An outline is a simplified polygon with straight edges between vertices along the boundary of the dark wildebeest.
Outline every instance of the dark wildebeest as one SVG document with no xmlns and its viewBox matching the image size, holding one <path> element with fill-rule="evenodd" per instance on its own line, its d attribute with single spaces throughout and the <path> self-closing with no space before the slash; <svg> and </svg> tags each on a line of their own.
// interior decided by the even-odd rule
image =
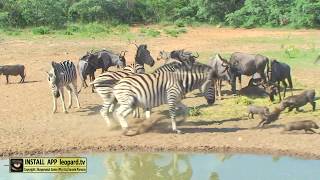
<svg viewBox="0 0 320 180">
<path fill-rule="evenodd" d="M 301 107 L 309 103 L 312 105 L 313 109 L 314 112 L 316 107 L 315 96 L 315 90 L 306 90 L 301 93 L 302 94 L 291 96 L 290 96 L 281 101 L 280 106 L 281 110 L 283 110 L 287 108 L 287 107 L 289 108 L 289 112 L 293 110 L 294 108 L 298 111 L 299 111 L 299 107 Z"/>
<path fill-rule="evenodd" d="M 269 67 L 268 65 L 269 61 L 267 57 L 258 54 L 256 55 L 243 53 L 239 52 L 234 52 L 231 56 L 229 63 L 232 76 L 231 85 L 232 83 L 232 90 L 233 94 L 236 94 L 236 78 L 237 76 L 240 84 L 241 89 L 242 88 L 241 81 L 241 75 L 245 75 L 250 76 L 254 75 L 256 73 L 260 74 L 265 83 L 267 79 L 267 78 L 264 71 L 266 66 Z"/>
<path fill-rule="evenodd" d="M 254 114 L 269 114 L 270 112 L 269 113 L 269 108 L 268 108 L 265 106 L 261 106 L 249 105 L 247 109 L 248 113 L 248 115 L 249 119 L 251 114 L 251 118 L 254 119 Z"/>
<path fill-rule="evenodd" d="M 291 76 L 291 71 L 290 66 L 285 63 L 279 62 L 276 60 L 272 60 L 271 63 L 271 67 L 269 73 L 268 71 L 269 77 L 269 82 L 272 84 L 276 84 L 280 101 L 281 101 L 280 83 L 281 81 L 284 87 L 284 92 L 283 97 L 285 97 L 287 87 L 289 83 L 289 87 L 291 90 L 291 94 L 292 92 L 292 88 L 293 88 Z M 287 85 L 286 81 L 287 79 L 288 83 Z"/>
<path fill-rule="evenodd" d="M 276 92 L 276 87 L 271 85 L 272 86 L 266 85 L 262 86 L 248 86 L 243 88 L 239 90 L 239 94 L 245 96 L 254 98 L 259 97 L 263 97 L 268 96 L 270 99 L 270 101 L 274 101 L 274 95 L 275 97 L 277 90 Z"/>
<path fill-rule="evenodd" d="M 275 121 L 279 119 L 280 114 L 282 110 L 280 108 L 276 107 L 271 113 L 267 113 L 259 114 L 261 119 L 261 123 L 260 121 L 258 125 L 257 126 L 257 127 L 261 127 L 259 126 L 263 127 L 268 124 L 270 124 L 270 123 Z"/>
<path fill-rule="evenodd" d="M 229 69 L 229 65 L 227 60 L 222 58 L 218 53 L 214 58 L 213 57 L 209 59 L 209 61 L 208 65 L 212 67 L 213 68 L 216 75 L 216 80 L 215 86 L 216 92 L 220 100 L 221 100 L 221 93 L 222 85 L 222 81 L 227 81 L 230 85 L 231 75 Z"/>
<path fill-rule="evenodd" d="M 21 79 L 19 83 L 23 83 L 26 75 L 25 74 L 25 66 L 23 65 L 18 64 L 16 65 L 8 65 L 0 66 L 0 75 L 2 74 L 6 76 L 6 82 L 8 85 L 9 81 L 9 75 L 17 76 L 20 75 L 21 77 Z"/>
<path fill-rule="evenodd" d="M 165 64 L 167 64 L 172 62 L 176 60 L 178 61 L 176 62 L 180 62 L 188 60 L 192 60 L 193 62 L 194 63 L 197 57 L 198 59 L 199 55 L 197 52 L 197 55 L 193 55 L 192 52 L 187 51 L 183 51 L 185 50 L 183 49 L 179 50 L 174 50 L 170 52 L 162 51 L 160 51 L 159 56 L 157 58 L 158 61 L 162 59 L 165 60 Z"/>
<path fill-rule="evenodd" d="M 122 51 L 119 55 L 106 50 L 102 50 L 94 53 L 90 52 L 89 52 L 79 60 L 78 67 L 79 74 L 82 84 L 79 91 L 80 92 L 82 87 L 86 88 L 88 86 L 86 82 L 87 75 L 89 75 L 90 81 L 90 82 L 94 80 L 95 78 L 94 74 L 96 70 L 101 68 L 102 69 L 102 73 L 105 71 L 107 71 L 109 67 L 113 66 L 117 66 L 124 67 L 126 64 L 125 55 L 125 51 Z M 92 92 L 94 92 L 93 89 L 92 87 Z"/>
<path fill-rule="evenodd" d="M 306 121 L 301 121 L 293 122 L 286 124 L 284 128 L 284 131 L 303 130 L 307 133 L 308 131 L 313 133 L 317 133 L 311 129 L 319 129 L 319 127 L 314 121 L 308 120 L 304 120 Z"/>
</svg>

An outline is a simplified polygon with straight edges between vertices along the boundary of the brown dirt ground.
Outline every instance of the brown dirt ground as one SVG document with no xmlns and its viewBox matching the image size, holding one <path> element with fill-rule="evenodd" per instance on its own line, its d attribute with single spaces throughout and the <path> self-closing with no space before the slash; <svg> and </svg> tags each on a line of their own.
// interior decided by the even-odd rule
<svg viewBox="0 0 320 180">
<path fill-rule="evenodd" d="M 71 59 L 76 63 L 80 56 L 93 47 L 108 48 L 119 51 L 123 47 L 127 47 L 127 43 L 116 38 L 96 40 L 89 39 L 65 40 L 47 37 L 28 40 L 7 39 L 0 44 L 1 64 L 11 64 L 20 63 L 26 65 L 26 84 L 16 84 L 18 77 L 10 77 L 11 84 L 5 86 L 5 78 L 1 75 L 0 90 L 1 97 L 0 104 L 0 156 L 29 155 L 44 153 L 54 153 L 100 151 L 184 151 L 256 153 L 300 156 L 308 158 L 320 158 L 320 139 L 318 134 L 280 134 L 281 129 L 274 126 L 263 130 L 251 129 L 257 124 L 258 120 L 246 120 L 240 121 L 237 117 L 220 121 L 202 121 L 184 122 L 179 126 L 186 133 L 181 135 L 169 133 L 170 123 L 166 115 L 155 109 L 152 115 L 153 120 L 160 120 L 149 132 L 133 137 L 122 136 L 120 130 L 109 131 L 99 112 L 101 101 L 97 94 L 93 94 L 87 89 L 83 90 L 80 95 L 81 109 L 72 108 L 68 114 L 61 113 L 60 99 L 58 102 L 58 114 L 52 114 L 52 97 L 47 83 L 45 71 L 50 70 L 50 61 L 55 60 Z M 309 30 L 290 31 L 282 30 L 267 30 L 219 29 L 206 27 L 190 28 L 188 32 L 178 38 L 162 37 L 150 39 L 143 39 L 137 42 L 144 42 L 148 44 L 153 56 L 156 57 L 160 49 L 170 50 L 180 48 L 203 52 L 226 52 L 241 51 L 253 53 L 275 48 L 269 44 L 257 46 L 253 44 L 239 45 L 230 44 L 226 40 L 239 37 L 274 37 L 286 35 L 299 36 L 307 36 L 311 34 L 320 34 L 319 31 Z M 196 105 L 205 104 L 203 97 L 196 97 L 185 100 L 188 105 L 191 101 Z M 305 79 L 309 84 L 314 83 L 309 79 Z M 319 72 L 314 72 L 315 76 L 319 77 Z M 305 73 L 313 73 L 305 69 Z"/>
</svg>

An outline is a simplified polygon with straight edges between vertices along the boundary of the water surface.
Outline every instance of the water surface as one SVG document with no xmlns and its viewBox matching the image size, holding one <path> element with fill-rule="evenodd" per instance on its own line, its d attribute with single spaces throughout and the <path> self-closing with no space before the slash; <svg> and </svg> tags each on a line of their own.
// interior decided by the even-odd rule
<svg viewBox="0 0 320 180">
<path fill-rule="evenodd" d="M 87 157 L 88 163 L 88 169 L 87 173 L 72 174 L 70 173 L 21 173 L 17 174 L 9 173 L 8 160 L 0 160 L 0 180 L 5 180 L 12 179 L 16 180 L 21 179 L 27 180 L 40 179 L 50 180 L 77 179 L 83 180 L 92 179 L 92 180 L 99 179 L 122 180 L 123 179 L 134 180 L 173 179 L 216 180 L 313 180 L 320 179 L 320 160 L 305 160 L 288 157 L 280 157 L 253 155 L 235 154 L 236 155 L 224 154 L 207 154 L 185 153 L 97 153 L 99 154 L 79 155 L 82 157 Z"/>
</svg>

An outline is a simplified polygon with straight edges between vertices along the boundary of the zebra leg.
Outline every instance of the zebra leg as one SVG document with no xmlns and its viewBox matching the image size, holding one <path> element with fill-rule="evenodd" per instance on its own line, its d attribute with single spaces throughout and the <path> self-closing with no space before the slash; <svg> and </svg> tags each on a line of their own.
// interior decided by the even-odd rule
<svg viewBox="0 0 320 180">
<path fill-rule="evenodd" d="M 80 106 L 78 95 L 77 87 L 77 83 L 75 80 L 73 83 L 72 81 L 71 89 L 75 97 L 77 103 L 77 107 L 79 110 Z M 72 98 L 70 95 L 70 100 Z"/>
<path fill-rule="evenodd" d="M 69 100 L 68 109 L 70 109 L 72 105 L 72 90 L 70 86 L 68 85 L 65 86 L 68 91 L 69 96 Z"/>
<path fill-rule="evenodd" d="M 63 87 L 61 88 L 60 88 L 59 92 L 60 90 L 60 97 L 63 109 L 63 112 L 66 113 L 67 113 L 67 112 L 64 100 L 64 91 Z"/>
<path fill-rule="evenodd" d="M 169 111 L 172 125 L 172 129 L 174 133 L 175 132 L 179 134 L 181 133 L 181 131 L 177 129 L 176 122 L 176 116 L 175 103 L 169 103 Z"/>
<path fill-rule="evenodd" d="M 151 115 L 151 109 L 146 109 L 145 113 L 146 119 L 150 119 Z"/>
<path fill-rule="evenodd" d="M 109 128 L 112 127 L 112 120 L 110 118 L 110 113 L 111 115 L 112 111 L 110 111 L 110 109 L 113 104 L 114 103 L 105 102 L 103 105 L 102 109 L 100 111 L 101 116 L 103 117 L 107 124 Z"/>
<path fill-rule="evenodd" d="M 53 96 L 53 113 L 56 113 L 57 109 L 57 105 L 56 104 L 57 100 L 58 99 Z"/>
<path fill-rule="evenodd" d="M 125 105 L 120 105 L 120 106 L 116 111 L 116 116 L 119 121 L 120 124 L 125 133 L 127 132 L 129 127 L 128 128 L 128 124 L 125 118 L 134 110 L 129 106 Z"/>
</svg>

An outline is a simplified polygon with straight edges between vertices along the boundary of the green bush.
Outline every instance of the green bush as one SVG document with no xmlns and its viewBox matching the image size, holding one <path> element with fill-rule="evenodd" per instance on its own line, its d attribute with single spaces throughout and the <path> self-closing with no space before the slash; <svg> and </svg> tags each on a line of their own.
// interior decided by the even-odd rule
<svg viewBox="0 0 320 180">
<path fill-rule="evenodd" d="M 49 28 L 44 26 L 39 26 L 41 27 L 37 27 L 32 29 L 32 33 L 36 35 L 42 35 L 49 34 L 50 33 L 50 29 Z"/>
<path fill-rule="evenodd" d="M 199 107 L 191 107 L 190 109 L 189 107 L 188 114 L 190 116 L 200 116 L 202 113 Z"/>
<path fill-rule="evenodd" d="M 164 29 L 165 34 L 166 34 L 173 37 L 178 37 L 180 34 L 188 32 L 187 31 L 187 29 L 183 28 L 170 28 L 168 29 Z"/>
<path fill-rule="evenodd" d="M 245 105 L 249 105 L 253 103 L 253 101 L 247 97 L 243 96 L 241 96 L 235 99 L 235 104 Z"/>
<path fill-rule="evenodd" d="M 152 37 L 156 37 L 160 36 L 161 32 L 157 30 L 150 28 L 142 28 L 140 29 L 140 33 L 141 33 L 147 36 Z"/>
</svg>

